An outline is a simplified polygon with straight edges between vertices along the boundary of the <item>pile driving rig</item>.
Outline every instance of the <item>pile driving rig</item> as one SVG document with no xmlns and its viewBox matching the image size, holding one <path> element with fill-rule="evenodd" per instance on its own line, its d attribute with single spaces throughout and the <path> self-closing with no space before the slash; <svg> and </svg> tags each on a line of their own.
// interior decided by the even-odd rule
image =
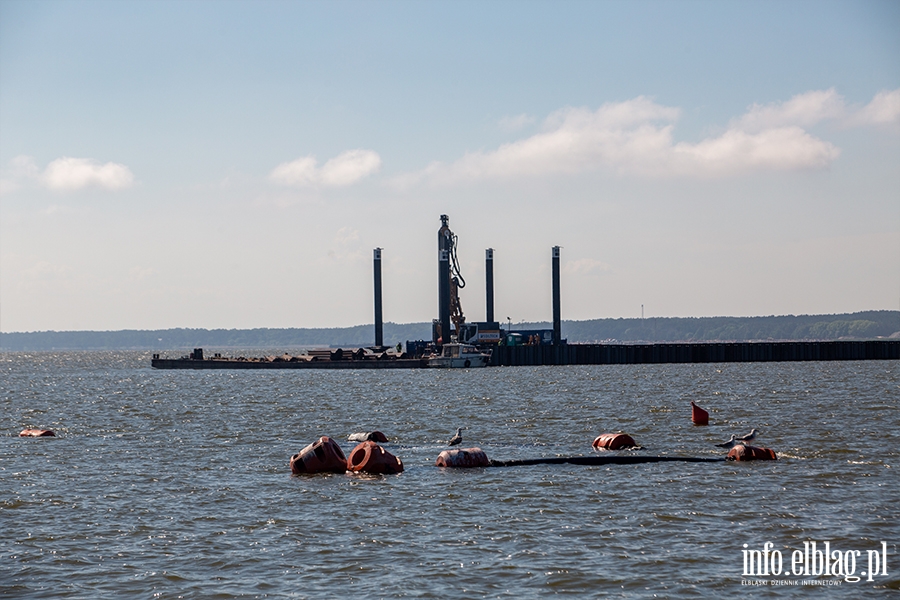
<svg viewBox="0 0 900 600">
<path fill-rule="evenodd" d="M 438 233 L 439 273 L 439 318 L 433 320 L 432 343 L 435 348 L 440 348 L 443 344 L 452 342 L 475 345 L 482 348 L 494 347 L 501 339 L 501 331 L 499 323 L 493 320 L 493 249 L 486 250 L 487 265 L 491 267 L 486 269 L 488 294 L 487 303 L 487 321 L 467 323 L 459 296 L 459 290 L 465 287 L 466 283 L 461 273 L 457 256 L 458 238 L 449 227 L 449 216 L 441 215 L 441 226 Z M 443 332 L 448 332 L 446 338 Z"/>
</svg>

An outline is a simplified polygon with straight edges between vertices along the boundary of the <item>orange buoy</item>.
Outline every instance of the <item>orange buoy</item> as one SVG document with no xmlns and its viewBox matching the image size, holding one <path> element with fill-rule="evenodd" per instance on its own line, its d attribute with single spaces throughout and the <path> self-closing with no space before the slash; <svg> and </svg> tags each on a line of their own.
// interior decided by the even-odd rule
<svg viewBox="0 0 900 600">
<path fill-rule="evenodd" d="M 328 436 L 322 436 L 315 442 L 307 446 L 291 457 L 290 466 L 293 474 L 308 474 L 324 472 L 335 472 L 342 473 L 347 470 L 347 461 L 340 446 Z"/>
<path fill-rule="evenodd" d="M 54 437 L 57 435 L 52 430 L 44 429 L 25 429 L 20 432 L 19 437 Z"/>
<path fill-rule="evenodd" d="M 692 418 L 692 422 L 696 425 L 708 425 L 709 419 L 709 413 L 705 410 L 696 405 L 692 400 L 691 402 Z"/>
<path fill-rule="evenodd" d="M 736 444 L 729 452 L 727 456 L 727 460 L 742 461 L 765 460 L 777 460 L 777 455 L 772 449 L 749 446 L 742 444 Z"/>
<path fill-rule="evenodd" d="M 592 446 L 597 449 L 602 449 L 615 450 L 623 448 L 635 447 L 637 445 L 632 437 L 623 433 L 606 433 L 599 436 L 593 441 Z"/>
<path fill-rule="evenodd" d="M 349 471 L 388 474 L 402 473 L 404 469 L 402 461 L 385 450 L 373 441 L 365 441 L 356 446 L 350 454 L 346 464 Z"/>
<path fill-rule="evenodd" d="M 471 448 L 447 450 L 441 452 L 436 460 L 435 466 L 445 467 L 466 468 L 485 467 L 490 466 L 490 461 L 484 451 L 477 447 Z"/>
</svg>

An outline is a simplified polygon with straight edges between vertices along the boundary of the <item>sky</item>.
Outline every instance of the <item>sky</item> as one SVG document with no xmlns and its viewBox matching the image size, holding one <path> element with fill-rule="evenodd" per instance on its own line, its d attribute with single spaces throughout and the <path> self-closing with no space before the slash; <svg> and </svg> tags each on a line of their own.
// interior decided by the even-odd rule
<svg viewBox="0 0 900 600">
<path fill-rule="evenodd" d="M 442 214 L 449 215 L 466 284 L 460 299 L 468 321 L 485 319 L 485 248 L 494 248 L 495 316 L 513 322 L 551 320 L 551 247 L 561 246 L 562 319 L 828 314 L 900 307 L 900 3 L 890 1 L 676 2 L 666 1 L 368 2 L 0 0 L 0 332 L 190 328 L 343 327 L 373 322 L 373 248 L 383 248 L 384 319 L 402 324 L 437 318 L 437 232 Z"/>
</svg>

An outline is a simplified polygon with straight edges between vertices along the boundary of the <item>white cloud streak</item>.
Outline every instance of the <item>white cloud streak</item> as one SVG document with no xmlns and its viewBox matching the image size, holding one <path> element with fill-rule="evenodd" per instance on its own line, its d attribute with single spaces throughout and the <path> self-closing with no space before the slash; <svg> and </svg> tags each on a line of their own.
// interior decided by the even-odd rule
<svg viewBox="0 0 900 600">
<path fill-rule="evenodd" d="M 0 184 L 3 194 L 10 193 L 28 185 L 38 185 L 57 192 L 68 192 L 90 187 L 94 187 L 114 191 L 121 190 L 132 186 L 134 181 L 133 173 L 126 165 L 110 162 L 103 164 L 91 159 L 82 158 L 62 157 L 53 161 L 41 172 L 32 156 L 19 156 L 10 161 L 9 167 L 5 170 Z"/>
<path fill-rule="evenodd" d="M 316 158 L 312 156 L 304 157 L 278 165 L 269 175 L 270 180 L 278 184 L 295 187 L 310 187 L 314 186 L 331 187 L 342 187 L 351 185 L 377 172 L 381 166 L 381 158 L 375 151 L 361 149 L 357 149 L 344 152 L 326 162 L 322 167 L 318 167 Z"/>
<path fill-rule="evenodd" d="M 395 183 L 403 187 L 420 183 L 451 184 L 490 179 L 503 179 L 577 173 L 603 168 L 647 176 L 719 177 L 757 171 L 784 171 L 826 169 L 840 156 L 840 148 L 808 132 L 806 128 L 829 120 L 842 127 L 900 122 L 900 90 L 880 92 L 865 108 L 851 108 L 833 88 L 799 94 L 784 102 L 750 106 L 745 114 L 731 121 L 724 132 L 695 142 L 676 142 L 673 138 L 674 125 L 680 115 L 680 109 L 661 105 L 644 96 L 623 102 L 605 104 L 595 110 L 584 108 L 565 108 L 546 118 L 542 132 L 518 141 L 505 144 L 492 151 L 469 152 L 453 163 L 434 162 L 421 171 L 397 177 Z"/>
<path fill-rule="evenodd" d="M 812 91 L 796 95 L 786 102 L 763 105 L 755 104 L 749 107 L 747 113 L 732 123 L 732 128 L 750 132 L 758 132 L 768 129 L 789 126 L 809 127 L 825 120 L 839 119 L 845 116 L 846 110 L 844 99 L 832 88 L 828 90 Z"/>
<path fill-rule="evenodd" d="M 732 128 L 718 137 L 704 140 L 696 144 L 680 143 L 673 147 L 674 158 L 672 171 L 681 174 L 706 175 L 721 175 L 753 170 L 797 170 L 826 168 L 840 155 L 840 150 L 830 143 L 818 139 L 796 126 L 765 129 L 757 133 L 750 133 Z"/>
<path fill-rule="evenodd" d="M 877 94 L 870 103 L 861 109 L 850 118 L 852 124 L 865 125 L 884 125 L 882 124 L 900 123 L 900 89 L 890 91 L 883 91 Z"/>
<path fill-rule="evenodd" d="M 130 187 L 133 183 L 133 175 L 129 168 L 121 164 L 109 162 L 104 164 L 100 164 L 90 159 L 63 157 L 51 162 L 45 169 L 41 178 L 45 186 L 56 191 L 71 191 L 89 187 L 97 187 L 112 190 L 120 190 Z"/>
</svg>

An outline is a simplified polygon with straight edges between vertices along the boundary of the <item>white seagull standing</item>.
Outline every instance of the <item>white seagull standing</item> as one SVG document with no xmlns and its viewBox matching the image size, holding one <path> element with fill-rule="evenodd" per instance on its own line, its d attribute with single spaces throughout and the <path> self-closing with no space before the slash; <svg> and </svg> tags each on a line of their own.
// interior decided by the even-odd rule
<svg viewBox="0 0 900 600">
<path fill-rule="evenodd" d="M 737 440 L 732 433 L 730 440 L 720 444 L 715 444 L 715 446 L 723 448 L 732 448 L 741 442 Z"/>
<path fill-rule="evenodd" d="M 751 441 L 756 438 L 758 432 L 757 429 L 753 428 L 750 433 L 739 438 L 738 439 L 737 437 L 738 441 L 747 442 Z"/>
</svg>

